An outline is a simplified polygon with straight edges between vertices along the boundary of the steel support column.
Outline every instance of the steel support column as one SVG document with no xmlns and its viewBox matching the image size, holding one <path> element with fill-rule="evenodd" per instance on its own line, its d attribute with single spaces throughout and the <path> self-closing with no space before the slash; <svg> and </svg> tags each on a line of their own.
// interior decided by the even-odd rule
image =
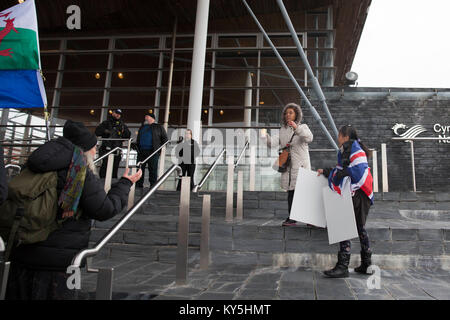
<svg viewBox="0 0 450 320">
<path fill-rule="evenodd" d="M 197 5 L 196 20 L 193 53 L 191 72 L 188 118 L 187 127 L 192 130 L 192 139 L 200 142 L 200 134 L 203 91 L 204 73 L 207 38 L 207 34 L 209 10 L 209 0 L 198 0 Z"/>
</svg>

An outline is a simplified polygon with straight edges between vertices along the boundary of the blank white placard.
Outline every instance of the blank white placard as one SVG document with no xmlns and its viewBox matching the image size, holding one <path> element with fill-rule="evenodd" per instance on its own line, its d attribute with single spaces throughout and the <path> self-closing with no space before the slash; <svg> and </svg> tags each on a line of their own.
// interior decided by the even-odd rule
<svg viewBox="0 0 450 320">
<path fill-rule="evenodd" d="M 325 210 L 323 198 L 323 188 L 328 186 L 327 179 L 322 175 L 318 177 L 316 172 L 302 168 L 299 168 L 296 184 L 290 215 L 290 219 L 298 221 L 316 226 L 325 228 L 327 225 L 325 214 Z"/>
<path fill-rule="evenodd" d="M 332 244 L 346 240 L 348 240 L 359 237 L 358 235 L 350 187 L 350 179 L 346 177 L 341 191 L 342 195 L 332 191 L 329 187 L 323 188 L 323 199 L 325 210 L 329 243 Z"/>
</svg>

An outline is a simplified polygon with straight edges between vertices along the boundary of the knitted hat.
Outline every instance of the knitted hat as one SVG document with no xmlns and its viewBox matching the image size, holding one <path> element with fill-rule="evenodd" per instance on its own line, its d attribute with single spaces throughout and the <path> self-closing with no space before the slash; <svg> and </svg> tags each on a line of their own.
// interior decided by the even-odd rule
<svg viewBox="0 0 450 320">
<path fill-rule="evenodd" d="M 64 126 L 63 131 L 63 137 L 67 139 L 77 146 L 82 147 L 83 151 L 87 151 L 93 148 L 97 144 L 97 140 L 96 136 L 92 133 L 85 127 L 83 123 L 70 120 L 67 120 Z"/>
</svg>

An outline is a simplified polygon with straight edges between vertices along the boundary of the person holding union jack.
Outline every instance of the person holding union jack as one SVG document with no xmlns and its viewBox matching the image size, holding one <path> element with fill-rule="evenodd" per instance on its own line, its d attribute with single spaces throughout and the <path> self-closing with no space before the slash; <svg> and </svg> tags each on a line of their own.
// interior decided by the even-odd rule
<svg viewBox="0 0 450 320">
<path fill-rule="evenodd" d="M 340 149 L 338 155 L 338 165 L 334 168 L 318 169 L 318 175 L 323 174 L 328 180 L 330 188 L 340 194 L 341 188 L 345 177 L 349 177 L 351 180 L 352 199 L 361 249 L 361 265 L 354 270 L 358 273 L 367 273 L 367 269 L 371 264 L 371 259 L 372 251 L 370 247 L 368 235 L 365 226 L 370 207 L 373 203 L 373 182 L 371 173 L 368 164 L 369 150 L 361 141 L 358 136 L 356 129 L 349 124 L 340 128 L 338 138 L 338 142 Z M 349 276 L 348 267 L 350 261 L 351 241 L 348 240 L 340 242 L 340 249 L 338 253 L 338 261 L 335 267 L 330 270 L 324 271 L 325 275 L 332 278 L 343 278 Z"/>
</svg>

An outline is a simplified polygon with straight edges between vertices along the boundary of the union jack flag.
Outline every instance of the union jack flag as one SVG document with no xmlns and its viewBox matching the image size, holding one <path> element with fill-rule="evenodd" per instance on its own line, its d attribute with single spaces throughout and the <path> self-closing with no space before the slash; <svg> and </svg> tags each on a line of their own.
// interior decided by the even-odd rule
<svg viewBox="0 0 450 320">
<path fill-rule="evenodd" d="M 373 205 L 373 180 L 366 154 L 357 141 L 354 141 L 351 147 L 350 163 L 347 168 L 351 181 L 351 190 L 353 194 L 357 189 L 361 189 L 370 199 Z M 331 172 L 328 178 L 329 187 L 340 195 L 344 180 L 344 179 L 337 176 L 338 170 L 343 170 L 342 161 L 342 154 L 339 150 L 338 157 L 338 164 Z"/>
</svg>

